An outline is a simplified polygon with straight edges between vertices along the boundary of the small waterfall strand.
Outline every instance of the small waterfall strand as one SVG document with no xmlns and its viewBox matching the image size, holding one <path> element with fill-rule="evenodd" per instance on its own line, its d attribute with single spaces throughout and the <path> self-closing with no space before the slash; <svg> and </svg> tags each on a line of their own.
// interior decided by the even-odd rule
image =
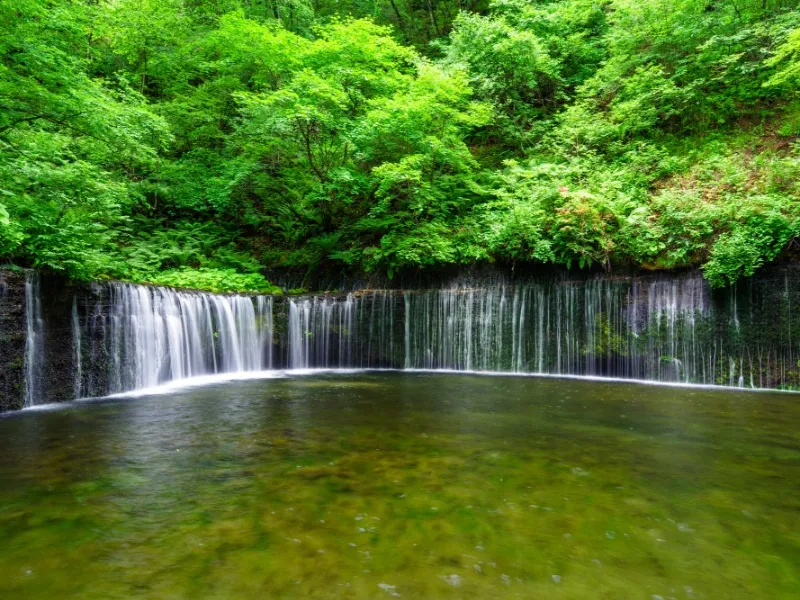
<svg viewBox="0 0 800 600">
<path fill-rule="evenodd" d="M 25 366 L 25 390 L 24 407 L 38 406 L 42 401 L 45 378 L 44 358 L 45 342 L 45 329 L 42 308 L 40 282 L 39 274 L 35 271 L 27 271 L 26 276 L 25 289 L 26 343 L 24 362 Z"/>
</svg>

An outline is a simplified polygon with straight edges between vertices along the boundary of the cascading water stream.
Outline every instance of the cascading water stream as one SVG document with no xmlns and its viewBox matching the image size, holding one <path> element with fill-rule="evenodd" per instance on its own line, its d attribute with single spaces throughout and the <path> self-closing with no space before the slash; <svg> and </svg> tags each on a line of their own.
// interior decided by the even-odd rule
<svg viewBox="0 0 800 600">
<path fill-rule="evenodd" d="M 195 292 L 184 292 L 166 288 L 117 283 L 110 285 L 107 316 L 99 303 L 89 316 L 87 324 L 81 324 L 76 307 L 73 312 L 73 338 L 78 359 L 86 355 L 90 364 L 77 372 L 76 390 L 86 389 L 89 395 L 95 394 L 100 385 L 95 374 L 103 369 L 103 361 L 107 361 L 108 379 L 103 393 L 115 393 L 152 387 L 164 382 L 211 374 L 256 371 L 272 367 L 273 298 L 232 295 L 226 296 Z M 88 329 L 91 342 L 88 348 L 83 348 L 81 332 Z"/>
<path fill-rule="evenodd" d="M 81 344 L 82 336 L 78 312 L 77 297 L 73 296 L 71 319 L 72 336 L 74 360 L 75 371 L 74 390 L 75 398 L 82 398 L 82 378 L 83 372 L 82 365 Z"/>
<path fill-rule="evenodd" d="M 800 372 L 793 360 L 792 330 L 800 324 L 792 322 L 792 304 L 800 303 L 800 289 L 790 289 L 788 275 L 779 283 L 785 294 L 776 294 L 774 284 L 766 282 L 759 290 L 761 306 L 755 312 L 756 298 L 745 298 L 736 290 L 727 290 L 712 302 L 712 291 L 699 273 L 676 277 L 608 278 L 531 280 L 510 285 L 499 281 L 452 285 L 441 289 L 363 292 L 342 297 L 316 296 L 289 300 L 289 366 L 294 368 L 383 367 L 406 369 L 509 372 L 585 376 L 602 376 L 656 381 L 758 387 L 790 387 L 800 385 Z M 741 300 L 747 301 L 751 312 L 745 319 L 738 305 Z"/>
<path fill-rule="evenodd" d="M 702 282 L 693 279 L 651 283 L 648 288 L 604 279 L 596 279 L 583 282 L 535 283 L 479 289 L 455 287 L 447 290 L 434 290 L 406 295 L 407 331 L 405 364 L 407 368 L 497 371 L 575 375 L 603 375 L 664 381 L 697 380 L 706 381 L 692 343 L 696 332 L 696 320 L 705 314 Z"/>
<path fill-rule="evenodd" d="M 393 291 L 373 291 L 339 297 L 329 295 L 289 299 L 288 318 L 288 345 L 289 349 L 288 366 L 293 369 L 312 368 L 395 368 L 401 366 L 397 361 L 401 355 L 397 345 L 402 343 L 395 328 L 396 313 L 402 308 L 402 296 Z"/>
<path fill-rule="evenodd" d="M 44 321 L 42 315 L 40 281 L 39 273 L 33 271 L 26 272 L 25 293 L 26 335 L 25 362 L 25 390 L 24 407 L 30 407 L 35 406 L 41 402 L 44 379 L 44 348 L 45 338 Z"/>
</svg>

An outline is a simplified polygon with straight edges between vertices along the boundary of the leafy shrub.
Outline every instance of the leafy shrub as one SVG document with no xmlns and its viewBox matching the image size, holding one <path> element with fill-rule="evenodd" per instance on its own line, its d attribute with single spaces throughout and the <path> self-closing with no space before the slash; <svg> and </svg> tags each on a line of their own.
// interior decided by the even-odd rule
<svg viewBox="0 0 800 600">
<path fill-rule="evenodd" d="M 232 269 L 216 269 L 202 268 L 196 269 L 184 267 L 179 269 L 165 270 L 137 280 L 139 282 L 183 288 L 202 290 L 219 293 L 232 292 L 271 294 L 282 294 L 280 288 L 274 286 L 261 275 L 253 273 L 245 274 L 239 273 Z"/>
</svg>

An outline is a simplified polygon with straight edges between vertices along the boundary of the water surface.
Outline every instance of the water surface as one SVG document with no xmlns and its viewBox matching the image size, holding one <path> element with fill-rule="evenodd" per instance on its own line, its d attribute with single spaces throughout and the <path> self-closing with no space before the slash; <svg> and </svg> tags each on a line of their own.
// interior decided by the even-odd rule
<svg viewBox="0 0 800 600">
<path fill-rule="evenodd" d="M 796 395 L 663 387 L 589 381 L 444 374 L 332 374 L 234 382 L 158 395 L 78 403 L 57 410 L 27 411 L 0 419 L 0 598 L 490 598 L 795 599 L 800 597 L 800 404 Z"/>
</svg>

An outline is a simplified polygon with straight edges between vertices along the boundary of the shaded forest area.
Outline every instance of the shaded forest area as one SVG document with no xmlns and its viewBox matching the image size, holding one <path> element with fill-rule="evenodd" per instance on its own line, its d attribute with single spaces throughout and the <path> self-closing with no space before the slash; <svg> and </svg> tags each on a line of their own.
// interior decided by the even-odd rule
<svg viewBox="0 0 800 600">
<path fill-rule="evenodd" d="M 310 272 L 332 266 L 389 275 L 406 268 L 497 262 L 557 264 L 568 268 L 659 269 L 701 267 L 713 286 L 725 286 L 782 256 L 791 257 L 800 226 L 800 12 L 793 0 L 16 0 L 0 3 L 0 255 L 3 261 L 85 280 L 113 278 L 222 291 L 274 291 L 263 274 L 276 265 Z"/>
</svg>

